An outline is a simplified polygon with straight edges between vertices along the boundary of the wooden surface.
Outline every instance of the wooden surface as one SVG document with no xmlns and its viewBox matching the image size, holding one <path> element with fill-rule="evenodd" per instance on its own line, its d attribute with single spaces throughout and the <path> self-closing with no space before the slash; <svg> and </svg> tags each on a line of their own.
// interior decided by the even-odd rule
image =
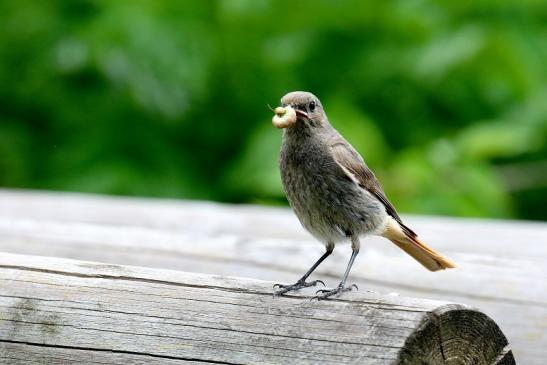
<svg viewBox="0 0 547 365">
<path fill-rule="evenodd" d="M 0 251 L 32 255 L 56 256 L 118 264 L 135 265 L 223 275 L 232 275 L 286 283 L 293 282 L 322 254 L 324 248 L 305 232 L 289 209 L 222 205 L 207 203 L 102 197 L 70 194 L 0 191 Z M 459 269 L 431 274 L 385 240 L 373 237 L 365 239 L 350 278 L 364 292 L 368 289 L 382 294 L 401 295 L 464 303 L 478 308 L 494 319 L 508 338 L 517 361 L 522 364 L 543 365 L 547 355 L 547 225 L 539 223 L 456 219 L 432 217 L 404 217 L 405 221 L 429 244 L 459 263 Z M 344 269 L 350 253 L 348 245 L 336 246 L 334 254 L 319 268 L 314 278 L 324 279 L 328 286 L 336 285 Z"/>
<path fill-rule="evenodd" d="M 43 257 L 3 254 L 0 259 L 0 364 L 38 363 L 73 364 L 82 362 L 116 364 L 139 363 L 191 362 L 233 364 L 309 364 L 318 363 L 341 364 L 449 364 L 494 365 L 515 363 L 506 339 L 493 321 L 483 314 L 461 305 L 432 301 L 360 293 L 329 301 L 312 301 L 304 294 L 273 298 L 271 294 L 272 283 L 216 276 Z"/>
</svg>

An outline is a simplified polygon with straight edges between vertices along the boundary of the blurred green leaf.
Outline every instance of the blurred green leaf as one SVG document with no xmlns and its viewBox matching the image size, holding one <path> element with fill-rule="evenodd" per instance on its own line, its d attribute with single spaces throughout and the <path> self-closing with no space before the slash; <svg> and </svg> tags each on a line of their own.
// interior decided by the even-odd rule
<svg viewBox="0 0 547 365">
<path fill-rule="evenodd" d="M 351 0 L 332 1 L 246 0 L 178 1 L 126 0 L 0 1 L 0 186 L 85 191 L 101 193 L 161 196 L 239 202 L 285 203 L 277 165 L 281 134 L 270 125 L 271 113 L 266 105 L 276 106 L 282 94 L 294 90 L 308 90 L 320 96 L 333 125 L 360 151 L 379 177 L 389 197 L 401 211 L 436 214 L 547 219 L 547 212 L 540 203 L 547 197 L 547 174 L 540 168 L 547 163 L 547 2 L 531 0 L 457 2 L 409 1 L 387 2 Z"/>
</svg>

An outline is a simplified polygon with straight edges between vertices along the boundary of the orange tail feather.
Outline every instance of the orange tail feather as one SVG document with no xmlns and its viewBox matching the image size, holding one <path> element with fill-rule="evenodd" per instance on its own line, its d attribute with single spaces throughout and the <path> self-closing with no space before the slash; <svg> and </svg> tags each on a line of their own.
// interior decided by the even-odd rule
<svg viewBox="0 0 547 365">
<path fill-rule="evenodd" d="M 454 262 L 438 253 L 424 243 L 416 236 L 412 236 L 406 233 L 399 224 L 394 219 L 390 218 L 382 235 L 390 240 L 428 269 L 432 271 L 442 270 L 457 267 Z"/>
</svg>

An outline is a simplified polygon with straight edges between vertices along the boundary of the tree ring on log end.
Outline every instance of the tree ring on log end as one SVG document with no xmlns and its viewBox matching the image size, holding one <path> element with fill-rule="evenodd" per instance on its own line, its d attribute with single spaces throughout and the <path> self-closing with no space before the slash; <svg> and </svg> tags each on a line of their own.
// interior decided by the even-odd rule
<svg viewBox="0 0 547 365">
<path fill-rule="evenodd" d="M 516 363 L 506 338 L 496 323 L 484 313 L 460 304 L 448 304 L 437 308 L 426 315 L 417 329 L 406 341 L 395 364 L 406 365 L 512 365 Z"/>
</svg>

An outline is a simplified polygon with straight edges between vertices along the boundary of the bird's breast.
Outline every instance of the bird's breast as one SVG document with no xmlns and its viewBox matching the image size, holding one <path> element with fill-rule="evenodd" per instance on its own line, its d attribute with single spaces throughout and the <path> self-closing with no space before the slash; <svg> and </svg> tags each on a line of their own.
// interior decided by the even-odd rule
<svg viewBox="0 0 547 365">
<path fill-rule="evenodd" d="M 283 185 L 289 202 L 303 226 L 320 240 L 334 242 L 341 241 L 353 234 L 360 234 L 375 229 L 383 218 L 379 202 L 366 191 L 361 188 L 345 175 L 330 153 L 328 147 L 314 141 L 301 142 L 296 144 L 284 140 L 280 157 L 280 169 Z"/>
</svg>

